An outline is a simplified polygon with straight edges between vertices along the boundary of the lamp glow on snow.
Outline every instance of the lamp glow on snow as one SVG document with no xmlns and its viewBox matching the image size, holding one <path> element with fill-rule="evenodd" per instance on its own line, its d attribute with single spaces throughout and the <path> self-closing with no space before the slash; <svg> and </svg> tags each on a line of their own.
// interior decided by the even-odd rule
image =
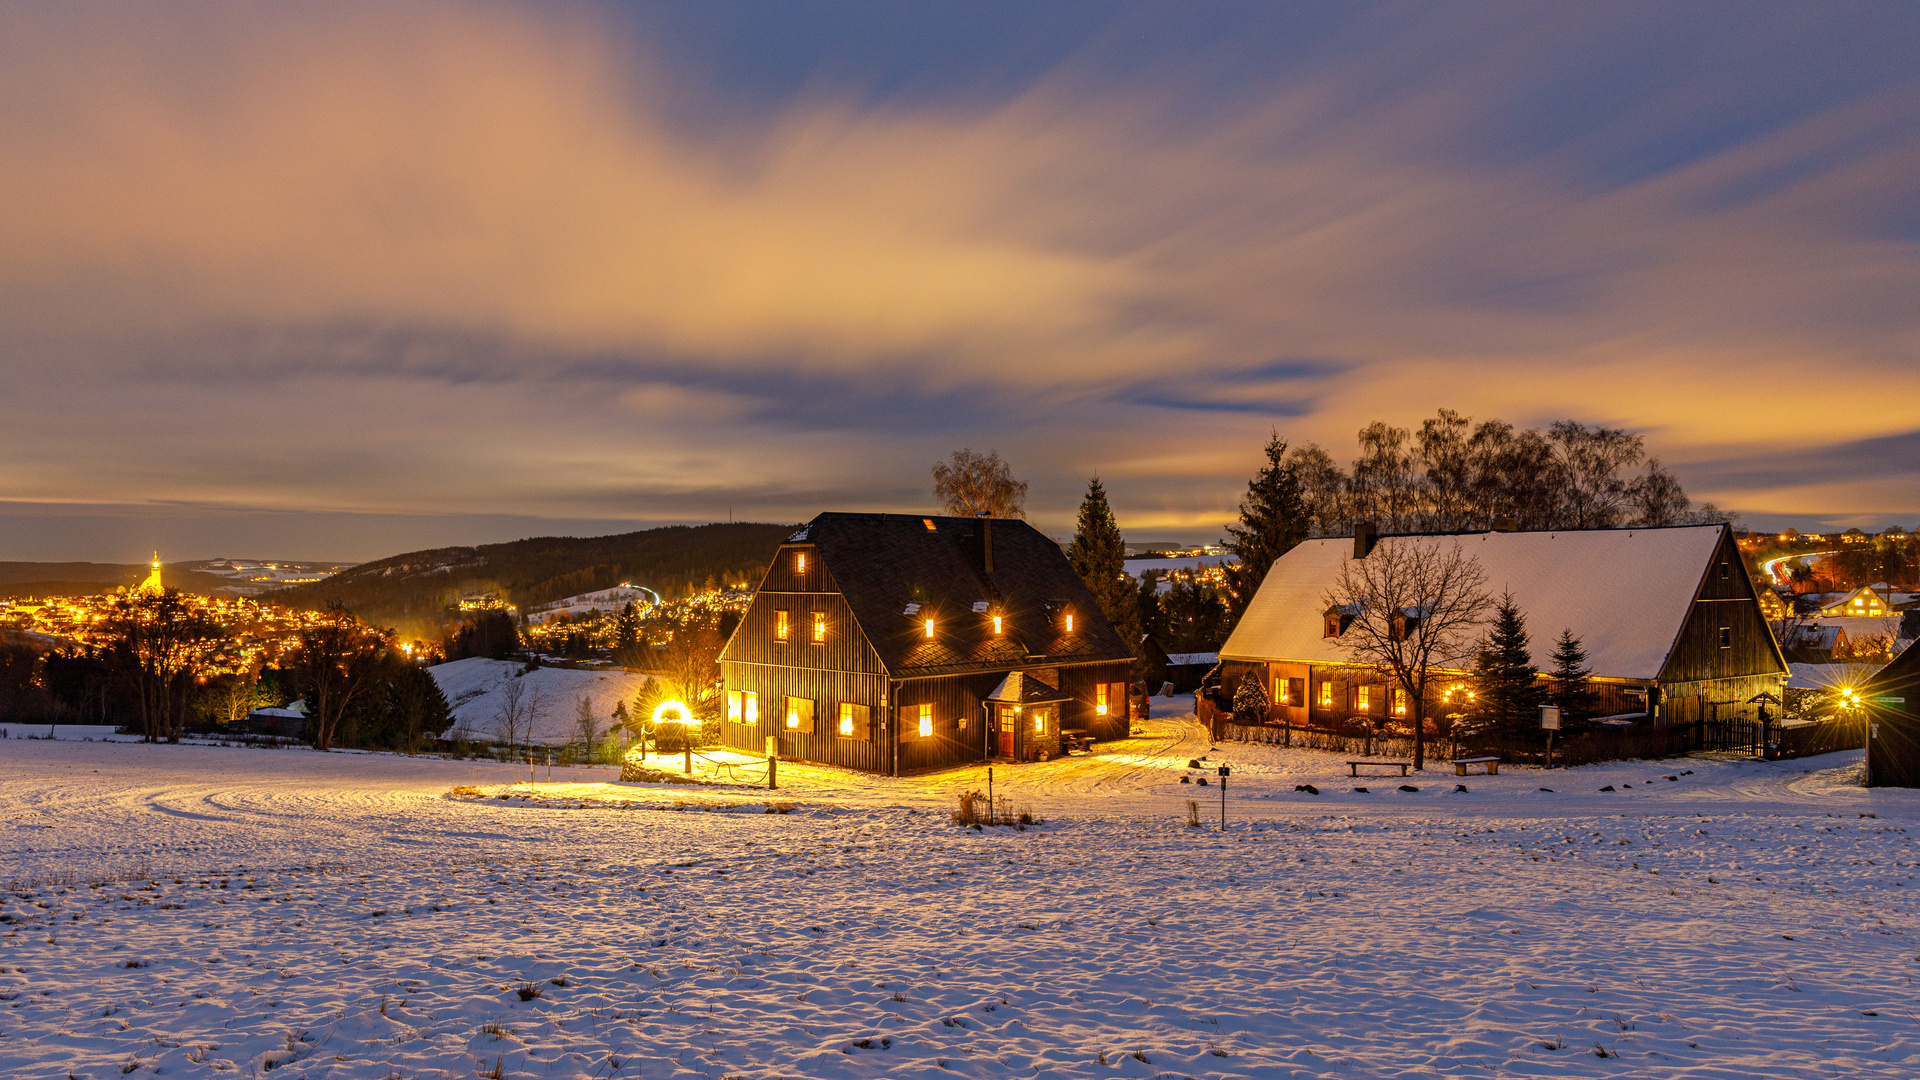
<svg viewBox="0 0 1920 1080">
<path fill-rule="evenodd" d="M 656 725 L 667 723 L 683 725 L 692 725 L 696 723 L 690 710 L 684 703 L 676 700 L 670 700 L 661 703 L 652 714 L 651 720 Z"/>
</svg>

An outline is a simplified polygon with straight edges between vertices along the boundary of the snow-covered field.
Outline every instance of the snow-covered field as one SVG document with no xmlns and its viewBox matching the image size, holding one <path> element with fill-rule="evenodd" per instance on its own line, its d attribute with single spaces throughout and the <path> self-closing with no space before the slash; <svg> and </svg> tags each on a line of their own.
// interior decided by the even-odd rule
<svg viewBox="0 0 1920 1080">
<path fill-rule="evenodd" d="M 946 819 L 955 790 L 985 783 L 984 769 L 893 782 L 783 763 L 780 789 L 622 785 L 586 769 L 528 788 L 523 767 L 303 750 L 11 741 L 0 752 L 0 820 L 7 832 L 0 914 L 0 1074 L 16 1077 L 285 1075 L 289 1077 L 1302 1076 L 1912 1077 L 1920 1074 L 1917 793 L 1850 787 L 1857 754 L 1785 763 L 1696 759 L 1490 776 L 1351 780 L 1333 755 L 1223 744 L 1206 764 L 1231 763 L 1228 830 L 1217 830 L 1219 788 L 1179 784 L 1188 759 L 1209 752 L 1199 730 L 1177 717 L 1094 756 L 995 770 L 995 789 L 1046 820 L 1028 831 L 959 829 Z M 1197 800 L 1208 829 L 1185 826 L 1186 798 Z"/>
<path fill-rule="evenodd" d="M 498 736 L 500 712 L 505 701 L 504 688 L 511 679 L 523 685 L 521 706 L 531 714 L 533 744 L 558 745 L 579 740 L 577 717 L 579 698 L 587 698 L 603 730 L 608 727 L 616 704 L 623 701 L 629 704 L 650 676 L 618 670 L 584 670 L 543 667 L 527 673 L 521 663 L 476 657 L 438 665 L 428 669 L 447 699 L 455 722 L 445 735 L 484 743 Z"/>
</svg>

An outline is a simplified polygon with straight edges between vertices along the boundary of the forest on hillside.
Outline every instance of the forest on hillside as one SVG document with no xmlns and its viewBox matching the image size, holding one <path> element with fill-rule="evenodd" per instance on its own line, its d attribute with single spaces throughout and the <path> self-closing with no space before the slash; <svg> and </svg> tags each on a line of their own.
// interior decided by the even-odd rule
<svg viewBox="0 0 1920 1080">
<path fill-rule="evenodd" d="M 461 597 L 491 594 L 523 610 L 558 599 L 626 583 L 647 586 L 669 600 L 710 585 L 756 585 L 776 547 L 799 526 L 791 524 L 741 523 L 667 527 L 602 537 L 540 537 L 506 543 L 411 552 L 357 566 L 325 580 L 273 593 L 275 603 L 316 610 L 338 602 L 369 623 L 395 628 L 405 634 L 434 640 L 459 619 L 456 609 Z"/>
</svg>

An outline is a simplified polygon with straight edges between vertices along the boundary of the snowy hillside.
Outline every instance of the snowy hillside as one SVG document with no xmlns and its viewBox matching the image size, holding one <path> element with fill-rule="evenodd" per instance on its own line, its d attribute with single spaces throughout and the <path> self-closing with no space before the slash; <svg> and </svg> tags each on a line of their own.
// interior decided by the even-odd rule
<svg viewBox="0 0 1920 1080">
<path fill-rule="evenodd" d="M 504 687 L 512 680 L 522 685 L 522 705 L 533 712 L 532 743 L 558 746 L 577 739 L 577 702 L 582 696 L 588 698 L 605 731 L 617 701 L 631 701 L 649 677 L 618 670 L 587 671 L 544 667 L 525 673 L 521 663 L 470 657 L 428 669 L 447 699 L 455 721 L 445 737 L 479 741 L 494 740 L 501 709 L 505 702 Z"/>
<path fill-rule="evenodd" d="M 1862 1077 L 1909 1080 L 1920 1073 L 1913 979 L 1920 974 L 1920 792 L 1853 787 L 1858 753 L 1789 762 L 1695 758 L 1457 778 L 1444 768 L 1411 777 L 1350 779 L 1339 755 L 1209 742 L 1190 719 L 1161 714 L 1140 737 L 1082 756 L 996 770 L 996 791 L 1048 819 L 1029 831 L 961 829 L 947 819 L 956 792 L 987 783 L 983 768 L 894 781 L 794 763 L 780 766 L 781 789 L 620 784 L 607 769 L 554 770 L 554 783 L 527 784 L 526 766 L 368 754 L 135 744 L 12 742 L 0 757 L 0 883 L 0 1071 L 10 1080 L 236 1077 L 391 1078 L 909 1077 L 1043 1078 Z M 1227 830 L 1217 828 L 1220 787 L 1178 782 L 1200 756 L 1232 767 Z M 697 767 L 707 779 L 754 780 L 753 762 L 718 755 Z M 1184 824 L 1190 798 L 1208 827 Z"/>
<path fill-rule="evenodd" d="M 658 599 L 647 589 L 627 586 L 616 587 L 567 597 L 528 611 L 529 622 L 539 623 L 560 614 L 575 615 L 596 611 L 621 611 L 629 602 L 642 611 Z"/>
</svg>

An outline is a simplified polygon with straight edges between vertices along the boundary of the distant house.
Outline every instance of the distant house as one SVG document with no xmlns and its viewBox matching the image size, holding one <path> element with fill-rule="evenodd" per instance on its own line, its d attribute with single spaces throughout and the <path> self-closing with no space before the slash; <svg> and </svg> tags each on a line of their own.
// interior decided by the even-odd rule
<svg viewBox="0 0 1920 1080">
<path fill-rule="evenodd" d="M 1657 724 L 1679 726 L 1754 714 L 1748 700 L 1765 691 L 1779 696 L 1788 667 L 1757 602 L 1757 591 L 1725 525 L 1608 530 L 1439 534 L 1307 540 L 1276 561 L 1221 652 L 1222 699 L 1228 700 L 1239 679 L 1260 678 L 1273 707 L 1264 722 L 1343 729 L 1358 720 L 1390 720 L 1410 714 L 1408 700 L 1370 668 L 1354 664 L 1341 642 L 1356 612 L 1329 606 L 1326 598 L 1346 560 L 1372 558 L 1396 545 L 1457 545 L 1481 567 L 1492 595 L 1511 591 L 1526 618 L 1535 666 L 1545 672 L 1562 629 L 1582 640 L 1602 715 L 1642 714 Z M 1422 711 L 1429 717 L 1465 710 L 1469 684 L 1464 670 L 1456 682 L 1443 678 Z"/>
<path fill-rule="evenodd" d="M 303 701 L 296 701 L 288 708 L 261 708 L 253 710 L 240 720 L 229 726 L 228 730 L 235 734 L 239 734 L 296 739 L 303 737 L 307 715 L 307 710 Z"/>
<path fill-rule="evenodd" d="M 1788 603 L 1770 587 L 1762 587 L 1757 590 L 1757 600 L 1764 618 L 1771 623 L 1785 618 L 1789 613 Z"/>
<path fill-rule="evenodd" d="M 734 748 L 894 775 L 994 760 L 1035 760 L 1061 754 L 1063 729 L 1106 740 L 1128 735 L 1127 686 L 1134 652 L 1104 618 L 1057 543 L 1020 520 L 825 513 L 788 538 L 775 554 L 763 582 L 720 655 L 726 705 L 721 739 Z"/>
<path fill-rule="evenodd" d="M 1813 624 L 1793 627 L 1787 630 L 1781 646 L 1790 663 L 1807 664 L 1830 664 L 1846 659 L 1851 655 L 1845 628 L 1830 624 Z"/>
<path fill-rule="evenodd" d="M 1882 617 L 1891 613 L 1892 606 L 1887 595 L 1888 586 L 1884 583 L 1868 586 L 1862 586 L 1822 606 L 1817 614 L 1822 617 Z"/>
</svg>

